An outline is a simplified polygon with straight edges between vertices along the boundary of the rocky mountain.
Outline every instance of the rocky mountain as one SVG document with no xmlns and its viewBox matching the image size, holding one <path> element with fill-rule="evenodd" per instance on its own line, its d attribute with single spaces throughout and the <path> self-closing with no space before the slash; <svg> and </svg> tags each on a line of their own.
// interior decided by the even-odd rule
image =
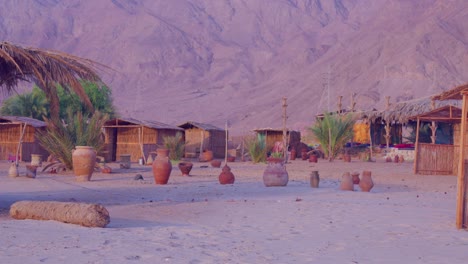
<svg viewBox="0 0 468 264">
<path fill-rule="evenodd" d="M 383 108 L 386 95 L 394 102 L 434 94 L 468 81 L 468 3 L 464 0 L 133 0 L 99 0 L 91 1 L 69 0 L 3 0 L 0 12 L 0 39 L 24 45 L 64 51 L 108 65 L 113 70 L 102 73 L 103 80 L 112 88 L 115 102 L 121 115 L 176 124 L 189 120 L 211 123 L 222 127 L 227 119 L 234 132 L 243 133 L 259 127 L 281 127 L 281 97 L 288 97 L 288 126 L 295 128 L 302 128 L 311 124 L 316 114 L 329 109 L 336 110 L 338 95 L 343 96 L 343 108 L 349 107 L 351 94 L 356 93 L 357 108 Z"/>
</svg>

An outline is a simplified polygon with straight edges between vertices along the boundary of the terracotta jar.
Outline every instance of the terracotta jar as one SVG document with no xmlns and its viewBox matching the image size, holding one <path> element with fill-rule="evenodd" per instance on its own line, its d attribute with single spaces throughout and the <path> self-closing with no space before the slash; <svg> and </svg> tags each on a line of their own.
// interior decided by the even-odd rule
<svg viewBox="0 0 468 264">
<path fill-rule="evenodd" d="M 8 173 L 9 177 L 17 177 L 18 175 L 18 171 L 17 166 L 15 162 L 11 162 Z"/>
<path fill-rule="evenodd" d="M 313 154 L 312 153 L 309 157 L 309 162 L 316 163 L 318 162 L 318 158 L 317 155 Z"/>
<path fill-rule="evenodd" d="M 220 161 L 222 160 L 212 160 L 211 162 L 211 166 L 216 168 L 220 168 L 222 162 Z"/>
<path fill-rule="evenodd" d="M 344 162 L 351 162 L 351 155 L 348 154 L 344 154 L 343 157 Z"/>
<path fill-rule="evenodd" d="M 292 149 L 290 153 L 290 160 L 295 160 L 296 158 L 297 153 L 295 149 Z"/>
<path fill-rule="evenodd" d="M 387 156 L 385 160 L 387 161 L 385 162 L 392 162 L 392 158 L 389 156 Z"/>
<path fill-rule="evenodd" d="M 235 180 L 234 174 L 231 171 L 230 167 L 226 165 L 225 165 L 222 170 L 221 174 L 219 176 L 219 180 L 220 184 L 233 184 Z"/>
<path fill-rule="evenodd" d="M 167 184 L 170 174 L 172 170 L 172 165 L 168 157 L 169 151 L 168 149 L 160 148 L 156 150 L 157 154 L 157 155 L 153 162 L 152 167 L 153 174 L 155 181 L 156 184 Z"/>
<path fill-rule="evenodd" d="M 354 172 L 351 174 L 352 178 L 353 184 L 359 184 L 360 180 L 359 175 L 361 174 L 358 172 Z"/>
<path fill-rule="evenodd" d="M 193 166 L 193 163 L 189 162 L 180 162 L 178 165 L 179 168 L 182 174 L 182 176 L 191 176 L 189 175 L 191 170 Z"/>
<path fill-rule="evenodd" d="M 72 153 L 72 157 L 73 169 L 77 181 L 82 182 L 90 180 L 95 168 L 96 160 L 96 153 L 93 147 L 89 146 L 76 146 Z"/>
<path fill-rule="evenodd" d="M 352 179 L 352 178 L 349 172 L 347 172 L 343 174 L 342 177 L 340 184 L 340 189 L 343 190 L 350 191 L 354 191 L 354 185 Z"/>
<path fill-rule="evenodd" d="M 213 160 L 213 151 L 209 150 L 205 150 L 202 154 L 200 160 L 202 162 L 207 162 Z"/>
<path fill-rule="evenodd" d="M 312 188 L 318 188 L 319 186 L 319 182 L 320 180 L 318 171 L 312 171 L 310 177 L 310 184 Z"/>
<path fill-rule="evenodd" d="M 359 186 L 363 192 L 368 192 L 372 189 L 374 185 L 373 181 L 371 177 L 371 171 L 363 171 L 362 173 L 362 177 L 360 181 Z"/>
<path fill-rule="evenodd" d="M 395 155 L 394 160 L 395 163 L 399 163 L 399 156 L 397 155 Z"/>
<path fill-rule="evenodd" d="M 307 160 L 308 158 L 308 154 L 306 150 L 302 150 L 304 151 L 301 151 L 301 156 L 302 160 Z"/>
<path fill-rule="evenodd" d="M 235 162 L 236 157 L 232 156 L 228 156 L 230 157 L 227 157 L 227 161 L 230 162 Z"/>
<path fill-rule="evenodd" d="M 263 180 L 266 187 L 277 186 L 286 186 L 288 182 L 289 178 L 288 173 L 284 164 L 284 160 L 281 158 L 269 158 L 267 159 L 268 163 L 267 166 L 263 174 Z"/>
</svg>

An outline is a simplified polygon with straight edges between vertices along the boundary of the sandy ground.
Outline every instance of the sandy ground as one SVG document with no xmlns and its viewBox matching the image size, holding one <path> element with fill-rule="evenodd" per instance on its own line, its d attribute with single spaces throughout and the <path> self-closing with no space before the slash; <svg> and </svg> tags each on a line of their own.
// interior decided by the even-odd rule
<svg viewBox="0 0 468 264">
<path fill-rule="evenodd" d="M 456 176 L 424 176 L 412 174 L 412 163 L 363 162 L 355 160 L 348 164 L 338 159 L 331 163 L 322 159 L 316 164 L 296 159 L 287 165 L 290 181 L 286 187 L 264 187 L 261 177 L 266 164 L 229 163 L 236 178 L 235 185 L 222 185 L 218 183 L 219 168 L 201 168 L 207 163 L 195 163 L 190 177 L 183 177 L 177 168 L 173 169 L 168 185 L 154 185 L 150 167 L 133 164 L 130 170 L 119 169 L 117 164 L 109 164 L 115 171 L 111 174 L 95 173 L 91 182 L 77 183 L 71 173 L 53 174 L 39 172 L 37 179 L 8 177 L 8 162 L 0 163 L 0 263 L 238 263 L 467 263 L 468 232 L 455 229 Z M 54 221 L 14 220 L 8 216 L 9 205 L 20 200 L 45 200 L 99 203 L 107 208 L 111 216 L 111 223 L 105 228 L 88 228 Z M 365 170 L 371 170 L 375 186 L 370 193 L 361 192 L 358 186 L 354 192 L 338 190 L 339 180 L 344 172 Z M 319 189 L 310 188 L 309 175 L 312 170 L 318 170 L 321 178 Z M 144 181 L 136 181 L 132 178 L 139 173 L 144 176 Z"/>
</svg>

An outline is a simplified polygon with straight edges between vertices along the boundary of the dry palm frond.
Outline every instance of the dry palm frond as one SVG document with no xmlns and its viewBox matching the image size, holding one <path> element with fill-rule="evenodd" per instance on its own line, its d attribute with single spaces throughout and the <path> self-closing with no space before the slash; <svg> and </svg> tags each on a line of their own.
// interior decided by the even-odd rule
<svg viewBox="0 0 468 264">
<path fill-rule="evenodd" d="M 68 91 L 74 91 L 89 109 L 94 109 L 80 82 L 81 79 L 88 80 L 94 82 L 102 82 L 97 72 L 97 68 L 108 68 L 103 65 L 90 60 L 81 58 L 61 52 L 45 50 L 34 48 L 26 48 L 7 42 L 0 42 L 0 86 L 8 92 L 14 91 L 20 81 L 27 81 L 36 83 L 46 94 L 50 104 L 52 118 L 58 118 L 59 103 L 55 85 L 59 84 Z"/>
</svg>

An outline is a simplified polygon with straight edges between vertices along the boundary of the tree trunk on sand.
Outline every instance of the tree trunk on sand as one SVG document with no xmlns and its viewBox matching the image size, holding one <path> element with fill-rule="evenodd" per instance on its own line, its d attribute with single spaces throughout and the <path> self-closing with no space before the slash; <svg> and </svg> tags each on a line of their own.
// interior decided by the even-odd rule
<svg viewBox="0 0 468 264">
<path fill-rule="evenodd" d="M 13 204 L 10 208 L 10 214 L 12 218 L 23 220 L 23 219 L 46 220 L 51 220 L 80 225 L 87 227 L 105 227 L 110 221 L 110 217 L 106 208 L 97 204 L 74 203 L 66 202 L 44 201 L 20 201 Z"/>
</svg>

